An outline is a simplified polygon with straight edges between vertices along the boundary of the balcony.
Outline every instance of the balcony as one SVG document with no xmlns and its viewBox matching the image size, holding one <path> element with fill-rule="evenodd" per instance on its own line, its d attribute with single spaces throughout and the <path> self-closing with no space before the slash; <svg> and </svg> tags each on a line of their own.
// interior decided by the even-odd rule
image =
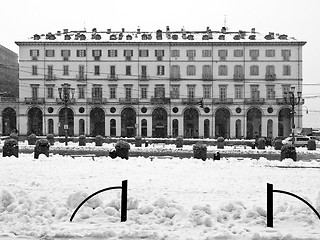
<svg viewBox="0 0 320 240">
<path fill-rule="evenodd" d="M 244 79 L 244 74 L 234 74 L 233 77 L 234 81 L 243 81 Z"/>
<path fill-rule="evenodd" d="M 120 104 L 138 104 L 139 100 L 138 98 L 120 98 L 119 101 Z"/>
<path fill-rule="evenodd" d="M 287 102 L 286 103 L 285 98 L 276 98 L 276 104 L 279 105 L 290 105 L 289 102 Z M 299 104 L 299 105 L 303 105 L 305 101 L 305 99 L 301 99 L 300 103 Z"/>
<path fill-rule="evenodd" d="M 267 81 L 272 81 L 276 80 L 276 74 L 267 74 L 266 73 L 265 78 Z"/>
<path fill-rule="evenodd" d="M 175 81 L 177 81 L 181 79 L 181 75 L 179 74 L 170 74 L 170 80 Z"/>
<path fill-rule="evenodd" d="M 79 81 L 86 81 L 87 79 L 87 75 L 85 74 L 78 74 L 80 75 L 76 75 L 76 80 Z"/>
<path fill-rule="evenodd" d="M 107 98 L 97 97 L 93 98 L 87 98 L 87 103 L 90 104 L 106 104 L 107 102 Z"/>
<path fill-rule="evenodd" d="M 245 104 L 264 104 L 265 102 L 265 98 L 245 98 L 244 100 Z"/>
<path fill-rule="evenodd" d="M 150 76 L 146 74 L 143 74 L 139 75 L 139 80 L 143 81 L 147 81 L 150 80 Z"/>
<path fill-rule="evenodd" d="M 207 81 L 212 81 L 213 79 L 213 75 L 211 74 L 202 74 L 202 80 Z"/>
<path fill-rule="evenodd" d="M 56 98 L 56 103 L 59 104 L 65 104 L 63 100 L 59 98 Z M 67 101 L 69 102 L 66 104 L 75 104 L 76 100 L 75 102 L 75 99 L 71 99 Z"/>
<path fill-rule="evenodd" d="M 233 98 L 213 98 L 213 104 L 232 104 L 233 102 Z"/>
<path fill-rule="evenodd" d="M 25 98 L 25 103 L 28 104 L 44 104 L 45 102 L 45 98 L 35 98 L 31 97 L 29 98 Z"/>
<path fill-rule="evenodd" d="M 169 104 L 170 102 L 170 98 L 162 97 L 151 97 L 150 102 L 150 103 L 155 105 L 162 104 Z"/>
<path fill-rule="evenodd" d="M 108 74 L 107 77 L 108 80 L 113 81 L 117 81 L 118 79 L 118 74 Z"/>
<path fill-rule="evenodd" d="M 56 80 L 56 76 L 52 74 L 48 74 L 50 75 L 45 75 L 45 80 L 47 81 L 51 81 Z"/>
<path fill-rule="evenodd" d="M 182 103 L 186 105 L 195 105 L 199 103 L 199 101 L 203 98 L 182 98 Z"/>
</svg>

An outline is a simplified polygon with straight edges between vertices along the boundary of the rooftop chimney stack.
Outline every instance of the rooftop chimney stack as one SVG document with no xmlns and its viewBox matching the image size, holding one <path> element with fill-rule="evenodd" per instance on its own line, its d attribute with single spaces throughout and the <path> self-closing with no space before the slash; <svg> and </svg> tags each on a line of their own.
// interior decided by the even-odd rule
<svg viewBox="0 0 320 240">
<path fill-rule="evenodd" d="M 255 28 L 252 28 L 251 30 L 251 34 L 252 32 L 254 35 L 255 31 Z"/>
<path fill-rule="evenodd" d="M 63 33 L 66 34 L 68 33 L 68 29 L 63 29 Z"/>
</svg>

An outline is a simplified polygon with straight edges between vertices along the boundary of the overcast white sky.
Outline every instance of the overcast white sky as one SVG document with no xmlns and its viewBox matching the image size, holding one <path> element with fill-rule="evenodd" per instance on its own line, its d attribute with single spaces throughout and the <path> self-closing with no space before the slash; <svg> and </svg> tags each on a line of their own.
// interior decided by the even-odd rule
<svg viewBox="0 0 320 240">
<path fill-rule="evenodd" d="M 195 1 L 177 0 L 90 0 L 56 0 L 52 1 L 42 0 L 1 0 L 0 27 L 0 44 L 17 53 L 19 48 L 14 42 L 18 40 L 24 40 L 36 33 L 40 34 L 64 29 L 77 30 L 97 28 L 99 30 L 105 30 L 109 28 L 116 30 L 123 28 L 127 30 L 136 30 L 139 25 L 142 30 L 151 30 L 155 31 L 159 29 L 165 30 L 166 26 L 170 26 L 170 30 L 180 30 L 183 26 L 187 30 L 205 30 L 208 25 L 213 30 L 219 30 L 224 24 L 224 20 L 226 15 L 226 24 L 229 30 L 249 30 L 254 27 L 256 31 L 264 33 L 272 32 L 285 34 L 307 42 L 303 49 L 303 70 L 304 86 L 303 93 L 306 100 L 305 106 L 310 112 L 304 116 L 304 127 L 320 127 L 320 85 L 319 76 L 315 70 L 319 67 L 320 41 L 320 32 L 319 28 L 320 20 L 320 0 L 223 0 L 199 0 Z M 319 96 L 315 98 L 306 98 L 315 95 Z"/>
</svg>

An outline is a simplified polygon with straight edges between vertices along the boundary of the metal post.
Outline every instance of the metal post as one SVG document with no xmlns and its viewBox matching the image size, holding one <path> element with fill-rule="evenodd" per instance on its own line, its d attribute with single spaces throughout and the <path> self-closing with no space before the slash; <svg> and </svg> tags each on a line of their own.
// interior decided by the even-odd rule
<svg viewBox="0 0 320 240">
<path fill-rule="evenodd" d="M 295 141 L 294 134 L 295 129 L 294 118 L 294 110 L 295 112 L 294 108 L 295 102 L 295 97 L 293 92 L 290 94 L 292 94 L 292 98 L 290 98 L 292 105 L 292 143 L 293 145 Z"/>
<path fill-rule="evenodd" d="M 122 186 L 121 190 L 122 188 L 121 201 L 121 222 L 125 222 L 127 219 L 127 196 L 128 186 L 128 182 L 129 181 L 125 180 L 123 181 L 122 182 Z"/>
<path fill-rule="evenodd" d="M 267 183 L 267 227 L 273 227 L 273 184 L 271 184 Z"/>
</svg>

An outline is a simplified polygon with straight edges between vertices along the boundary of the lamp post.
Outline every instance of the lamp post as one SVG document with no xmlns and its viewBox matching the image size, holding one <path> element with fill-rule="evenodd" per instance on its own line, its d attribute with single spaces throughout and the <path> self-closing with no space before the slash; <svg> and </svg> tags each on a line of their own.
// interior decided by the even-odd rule
<svg viewBox="0 0 320 240">
<path fill-rule="evenodd" d="M 291 105 L 292 123 L 292 144 L 294 144 L 294 132 L 295 130 L 294 117 L 295 109 L 294 111 L 295 105 L 298 105 L 300 103 L 301 99 L 302 92 L 297 92 L 297 97 L 295 97 L 295 87 L 291 87 L 291 90 L 285 94 L 285 101 L 286 103 Z"/>
<path fill-rule="evenodd" d="M 65 119 L 64 123 L 65 137 L 65 146 L 69 145 L 68 144 L 68 104 L 74 99 L 74 95 L 75 89 L 70 87 L 70 84 L 65 83 L 61 85 L 62 87 L 63 88 L 58 88 L 59 93 L 59 97 L 62 101 L 65 106 Z"/>
</svg>

